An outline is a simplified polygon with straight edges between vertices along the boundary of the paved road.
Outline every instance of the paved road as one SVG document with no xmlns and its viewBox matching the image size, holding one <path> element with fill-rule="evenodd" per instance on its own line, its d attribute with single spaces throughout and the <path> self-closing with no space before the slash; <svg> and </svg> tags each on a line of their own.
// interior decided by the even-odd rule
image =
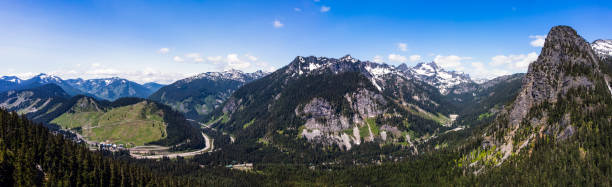
<svg viewBox="0 0 612 187">
<path fill-rule="evenodd" d="M 193 156 L 207 152 L 214 149 L 214 139 L 209 138 L 208 136 L 203 133 L 202 134 L 202 135 L 205 140 L 205 147 L 202 149 L 190 152 L 178 153 L 163 154 L 155 155 L 149 155 L 145 156 L 136 154 L 129 153 L 133 158 L 140 159 L 160 159 L 164 157 L 172 158 L 176 158 L 177 156 L 184 157 Z"/>
</svg>

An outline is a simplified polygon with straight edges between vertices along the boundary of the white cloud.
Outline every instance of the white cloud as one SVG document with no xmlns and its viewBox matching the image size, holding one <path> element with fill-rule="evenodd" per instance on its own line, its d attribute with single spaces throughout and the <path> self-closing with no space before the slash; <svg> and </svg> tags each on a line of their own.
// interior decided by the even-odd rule
<svg viewBox="0 0 612 187">
<path fill-rule="evenodd" d="M 487 68 L 483 63 L 479 62 L 472 62 L 471 64 L 470 62 L 471 68 L 467 68 L 467 70 L 471 77 L 476 78 L 482 78 L 491 79 L 499 76 L 511 74 L 509 71 L 500 69 Z"/>
<path fill-rule="evenodd" d="M 280 28 L 284 26 L 285 25 L 278 20 L 275 20 L 273 23 L 274 28 Z"/>
<path fill-rule="evenodd" d="M 169 48 L 162 48 L 158 50 L 158 53 L 162 54 L 166 54 L 171 50 Z"/>
<path fill-rule="evenodd" d="M 225 70 L 234 69 L 243 70 L 251 66 L 251 63 L 247 61 L 244 61 L 239 58 L 237 54 L 228 54 L 226 58 L 227 64 L 227 66 L 223 69 Z"/>
<path fill-rule="evenodd" d="M 507 68 L 511 68 L 516 69 L 525 70 L 531 62 L 536 61 L 538 57 L 538 53 L 532 52 L 528 54 L 511 55 L 505 56 L 507 55 L 499 55 L 492 57 L 490 65 L 495 66 L 500 66 L 504 65 Z"/>
<path fill-rule="evenodd" d="M 301 12 L 303 10 L 299 8 L 294 8 L 294 11 L 299 12 Z"/>
<path fill-rule="evenodd" d="M 142 70 L 134 71 L 122 71 L 110 68 L 96 69 L 89 70 L 84 72 L 80 72 L 76 71 L 64 73 L 59 76 L 64 77 L 70 77 L 74 78 L 78 77 L 87 79 L 96 78 L 100 78 L 119 77 L 134 81 L 140 83 L 155 82 L 164 84 L 168 84 L 180 79 L 182 79 L 193 75 L 195 74 L 183 73 L 174 73 L 162 72 L 149 67 L 147 67 Z"/>
<path fill-rule="evenodd" d="M 406 51 L 408 50 L 407 48 L 407 44 L 405 43 L 398 43 L 397 46 L 398 50 L 402 51 Z"/>
<path fill-rule="evenodd" d="M 188 53 L 190 54 L 186 54 L 185 57 L 195 62 L 203 62 L 204 60 L 199 53 Z"/>
<path fill-rule="evenodd" d="M 277 69 L 266 62 L 260 61 L 259 57 L 249 54 L 239 55 L 235 53 L 231 53 L 225 56 L 212 56 L 206 57 L 206 61 L 211 63 L 217 67 L 217 71 L 222 71 L 231 69 L 235 69 L 244 71 L 249 72 L 249 71 L 264 70 L 269 71 Z"/>
<path fill-rule="evenodd" d="M 435 62 L 439 65 L 444 68 L 452 68 L 459 71 L 463 70 L 462 65 L 462 61 L 465 60 L 469 60 L 473 58 L 469 57 L 462 57 L 454 55 L 445 56 L 439 55 L 438 55 L 434 58 L 434 62 Z"/>
<path fill-rule="evenodd" d="M 139 83 L 156 82 L 164 84 L 168 84 L 180 79 L 182 79 L 196 74 L 198 73 L 188 73 L 166 72 L 159 71 L 154 69 L 150 67 L 142 67 L 141 69 L 133 71 L 131 70 L 125 70 L 121 67 L 109 66 L 102 65 L 94 67 L 83 67 L 75 69 L 62 69 L 54 71 L 47 72 L 47 74 L 55 75 L 65 79 L 78 78 L 89 79 L 102 78 L 119 77 L 134 81 Z"/>
<path fill-rule="evenodd" d="M 175 62 L 183 62 L 184 60 L 184 59 L 178 56 L 174 56 L 173 59 Z"/>
<path fill-rule="evenodd" d="M 326 13 L 324 12 L 329 12 L 331 8 L 332 7 L 326 6 L 322 6 L 320 10 L 321 12 Z"/>
<path fill-rule="evenodd" d="M 396 54 L 390 54 L 388 57 L 389 61 L 393 62 L 397 62 L 404 63 L 408 61 L 406 57 L 404 56 L 403 56 Z"/>
<path fill-rule="evenodd" d="M 377 55 L 373 57 L 372 61 L 378 63 L 383 63 L 384 61 L 382 56 Z"/>
<path fill-rule="evenodd" d="M 7 72 L 6 75 L 11 76 L 15 76 L 21 79 L 28 79 L 33 77 L 39 74 L 40 73 L 29 72 L 25 72 L 17 73 L 13 72 L 14 70 L 15 69 L 10 69 L 8 74 Z"/>
<path fill-rule="evenodd" d="M 98 75 L 104 77 L 111 77 L 120 73 L 120 71 L 116 69 L 110 68 L 101 68 L 99 69 L 95 69 L 89 70 L 84 73 L 92 75 Z"/>
<path fill-rule="evenodd" d="M 259 59 L 256 57 L 248 54 L 244 55 L 251 61 L 256 61 Z"/>
<path fill-rule="evenodd" d="M 256 65 L 258 69 L 263 71 L 272 72 L 276 70 L 276 67 L 272 66 L 265 62 L 257 62 Z"/>
<path fill-rule="evenodd" d="M 223 60 L 223 57 L 221 56 L 210 56 L 212 57 L 207 57 L 207 60 L 211 62 L 219 62 Z"/>
<path fill-rule="evenodd" d="M 411 62 L 415 62 L 421 60 L 421 56 L 419 55 L 411 55 L 409 58 Z"/>
<path fill-rule="evenodd" d="M 98 63 L 93 63 L 92 62 L 91 67 L 99 67 L 102 65 Z"/>
<path fill-rule="evenodd" d="M 534 39 L 535 39 L 530 42 L 530 45 L 534 47 L 543 47 L 544 45 L 546 36 L 538 35 L 531 35 L 533 36 L 529 36 L 529 38 Z"/>
</svg>

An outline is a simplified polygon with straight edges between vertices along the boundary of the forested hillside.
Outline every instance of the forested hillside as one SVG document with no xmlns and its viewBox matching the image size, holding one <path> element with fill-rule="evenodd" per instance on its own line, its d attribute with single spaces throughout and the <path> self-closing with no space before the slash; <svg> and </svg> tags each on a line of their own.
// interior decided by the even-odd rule
<svg viewBox="0 0 612 187">
<path fill-rule="evenodd" d="M 222 168 L 212 169 L 201 169 L 198 165 L 180 161 L 172 161 L 166 160 L 160 161 L 134 160 L 128 157 L 126 153 L 92 152 L 83 144 L 78 144 L 60 135 L 55 135 L 44 127 L 16 114 L 0 110 L 0 186 L 7 186 L 200 186 L 213 185 L 230 186 L 251 184 L 248 175 L 238 172 L 229 172 Z"/>
</svg>

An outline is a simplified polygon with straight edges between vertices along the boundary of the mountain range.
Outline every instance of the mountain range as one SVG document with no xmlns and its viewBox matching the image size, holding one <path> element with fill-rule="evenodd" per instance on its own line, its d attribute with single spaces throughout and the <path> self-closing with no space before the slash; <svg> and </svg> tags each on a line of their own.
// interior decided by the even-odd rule
<svg viewBox="0 0 612 187">
<path fill-rule="evenodd" d="M 227 146 L 246 147 L 254 151 L 246 155 L 259 155 L 257 146 L 266 145 L 281 147 L 285 151 L 309 155 L 309 159 L 318 156 L 309 154 L 305 149 L 321 149 L 320 144 L 328 149 L 349 151 L 364 144 L 375 144 L 393 147 L 407 147 L 412 154 L 419 154 L 417 146 L 439 135 L 463 128 L 454 122 L 458 119 L 468 119 L 462 115 L 471 116 L 492 110 L 486 118 L 492 118 L 500 108 L 500 105 L 509 101 L 518 93 L 523 74 L 502 77 L 480 84 L 475 83 L 468 75 L 444 70 L 434 63 L 421 63 L 411 69 L 404 64 L 398 67 L 355 59 L 348 55 L 338 59 L 322 57 L 297 57 L 288 65 L 264 77 L 246 84 L 238 89 L 220 106 L 204 118 L 205 124 L 228 134 L 236 143 Z M 295 146 L 296 141 L 309 147 Z M 476 106 L 469 110 L 465 106 Z M 459 92 L 459 88 L 469 88 Z"/>
<path fill-rule="evenodd" d="M 93 95 L 99 98 L 107 100 L 112 101 L 122 97 L 133 97 L 146 98 L 162 86 L 155 83 L 146 83 L 149 87 L 130 81 L 126 79 L 122 79 L 117 77 L 111 77 L 113 78 L 99 79 L 92 79 L 86 80 L 80 79 L 70 79 L 65 81 L 74 88 L 81 90 L 86 93 Z"/>
<path fill-rule="evenodd" d="M 146 98 L 164 85 L 156 83 L 147 83 L 143 85 L 124 79 L 116 77 L 101 79 L 93 79 L 85 80 L 80 78 L 64 80 L 57 76 L 42 73 L 31 78 L 24 80 L 14 76 L 6 76 L 0 77 L 0 92 L 12 90 L 20 90 L 38 87 L 47 84 L 54 84 L 59 86 L 67 93 L 72 96 L 79 95 L 86 95 L 102 99 L 113 101 L 122 97 L 135 97 Z"/>
</svg>

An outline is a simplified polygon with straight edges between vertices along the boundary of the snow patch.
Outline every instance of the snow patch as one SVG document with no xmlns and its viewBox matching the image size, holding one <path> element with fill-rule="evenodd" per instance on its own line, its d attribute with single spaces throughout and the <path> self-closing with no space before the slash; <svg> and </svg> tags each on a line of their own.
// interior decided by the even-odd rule
<svg viewBox="0 0 612 187">
<path fill-rule="evenodd" d="M 374 86 L 380 91 L 382 91 L 382 89 L 376 82 L 375 78 L 371 78 L 371 81 Z"/>
<path fill-rule="evenodd" d="M 310 63 L 308 67 L 307 67 L 309 71 L 311 71 L 321 68 L 321 65 L 313 63 Z"/>
<path fill-rule="evenodd" d="M 388 74 L 392 72 L 391 69 L 382 67 L 376 67 L 372 68 L 371 66 L 366 66 L 365 68 L 368 72 L 374 76 L 378 77 L 379 76 L 386 74 Z"/>
<path fill-rule="evenodd" d="M 612 40 L 597 40 L 591 45 L 594 51 L 601 55 L 605 55 L 612 56 Z"/>
</svg>

